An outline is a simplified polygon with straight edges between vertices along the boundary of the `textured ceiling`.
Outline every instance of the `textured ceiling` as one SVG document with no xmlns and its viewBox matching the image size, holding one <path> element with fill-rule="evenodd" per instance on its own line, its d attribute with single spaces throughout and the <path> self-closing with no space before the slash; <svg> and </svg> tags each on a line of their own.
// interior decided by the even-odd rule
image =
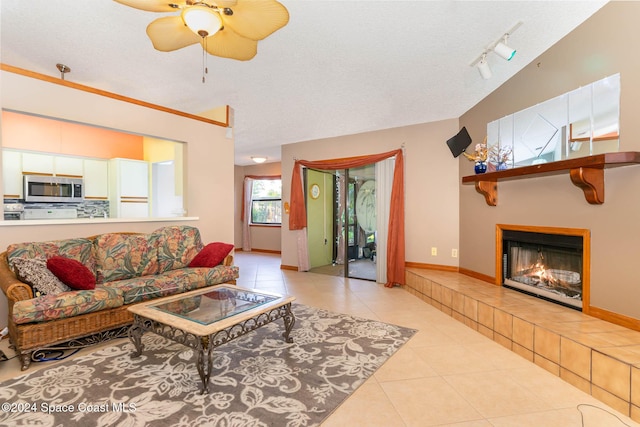
<svg viewBox="0 0 640 427">
<path fill-rule="evenodd" d="M 72 69 L 65 79 L 196 115 L 228 103 L 233 108 L 236 165 L 249 164 L 251 155 L 265 155 L 272 161 L 280 160 L 280 146 L 285 144 L 459 117 L 604 5 L 604 1 L 325 1 L 282 0 L 291 15 L 289 24 L 259 43 L 256 58 L 243 62 L 210 56 L 206 58 L 208 73 L 206 83 L 202 83 L 202 52 L 199 44 L 167 54 L 154 50 L 144 30 L 149 22 L 166 14 L 140 11 L 108 0 L 75 1 L 65 0 L 2 0 L 0 8 L 1 42 L 0 58 L 3 63 L 54 76 L 60 76 L 55 63 L 64 63 Z M 486 47 L 519 21 L 523 23 L 509 39 L 509 45 L 518 49 L 515 58 L 509 63 L 492 53 L 487 57 L 494 76 L 488 80 L 481 79 L 477 70 L 469 65 Z"/>
</svg>

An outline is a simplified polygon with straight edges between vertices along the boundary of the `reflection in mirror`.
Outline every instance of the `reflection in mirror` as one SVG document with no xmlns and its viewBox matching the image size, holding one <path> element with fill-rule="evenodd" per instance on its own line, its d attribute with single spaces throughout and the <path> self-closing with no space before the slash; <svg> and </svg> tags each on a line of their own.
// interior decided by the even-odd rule
<svg viewBox="0 0 640 427">
<path fill-rule="evenodd" d="M 619 147 L 620 74 L 616 74 L 513 114 L 487 124 L 487 140 L 490 170 L 499 170 L 508 168 L 532 165 L 573 158 L 618 151 Z"/>
</svg>

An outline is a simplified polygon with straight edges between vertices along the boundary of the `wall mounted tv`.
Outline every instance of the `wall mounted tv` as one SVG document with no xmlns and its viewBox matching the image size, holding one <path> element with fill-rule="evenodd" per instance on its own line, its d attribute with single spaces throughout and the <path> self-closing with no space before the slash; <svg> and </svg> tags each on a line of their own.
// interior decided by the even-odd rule
<svg viewBox="0 0 640 427">
<path fill-rule="evenodd" d="M 454 157 L 457 157 L 464 152 L 467 147 L 471 144 L 472 140 L 468 133 L 468 132 L 464 126 L 456 135 L 449 139 L 446 142 Z"/>
</svg>

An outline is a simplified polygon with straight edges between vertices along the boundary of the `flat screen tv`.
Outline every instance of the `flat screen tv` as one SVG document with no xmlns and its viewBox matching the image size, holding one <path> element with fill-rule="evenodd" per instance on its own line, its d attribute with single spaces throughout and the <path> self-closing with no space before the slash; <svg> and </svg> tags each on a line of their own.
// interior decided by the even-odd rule
<svg viewBox="0 0 640 427">
<path fill-rule="evenodd" d="M 457 157 L 464 152 L 467 147 L 471 144 L 472 141 L 465 126 L 455 135 L 446 142 L 454 157 Z"/>
</svg>

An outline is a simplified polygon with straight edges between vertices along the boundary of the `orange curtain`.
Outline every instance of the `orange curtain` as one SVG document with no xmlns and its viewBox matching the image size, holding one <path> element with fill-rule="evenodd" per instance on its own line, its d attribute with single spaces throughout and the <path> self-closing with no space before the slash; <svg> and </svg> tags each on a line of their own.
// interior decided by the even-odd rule
<svg viewBox="0 0 640 427">
<path fill-rule="evenodd" d="M 396 155 L 390 207 L 390 214 L 388 230 L 387 257 L 387 282 L 385 286 L 404 285 L 405 253 L 404 210 L 404 166 L 402 149 L 384 153 L 339 159 L 334 159 L 319 161 L 313 161 L 297 160 L 294 166 L 291 185 L 289 224 L 289 230 L 301 230 L 307 226 L 307 221 L 301 175 L 301 166 L 323 170 L 333 170 L 348 169 L 378 162 Z"/>
</svg>

